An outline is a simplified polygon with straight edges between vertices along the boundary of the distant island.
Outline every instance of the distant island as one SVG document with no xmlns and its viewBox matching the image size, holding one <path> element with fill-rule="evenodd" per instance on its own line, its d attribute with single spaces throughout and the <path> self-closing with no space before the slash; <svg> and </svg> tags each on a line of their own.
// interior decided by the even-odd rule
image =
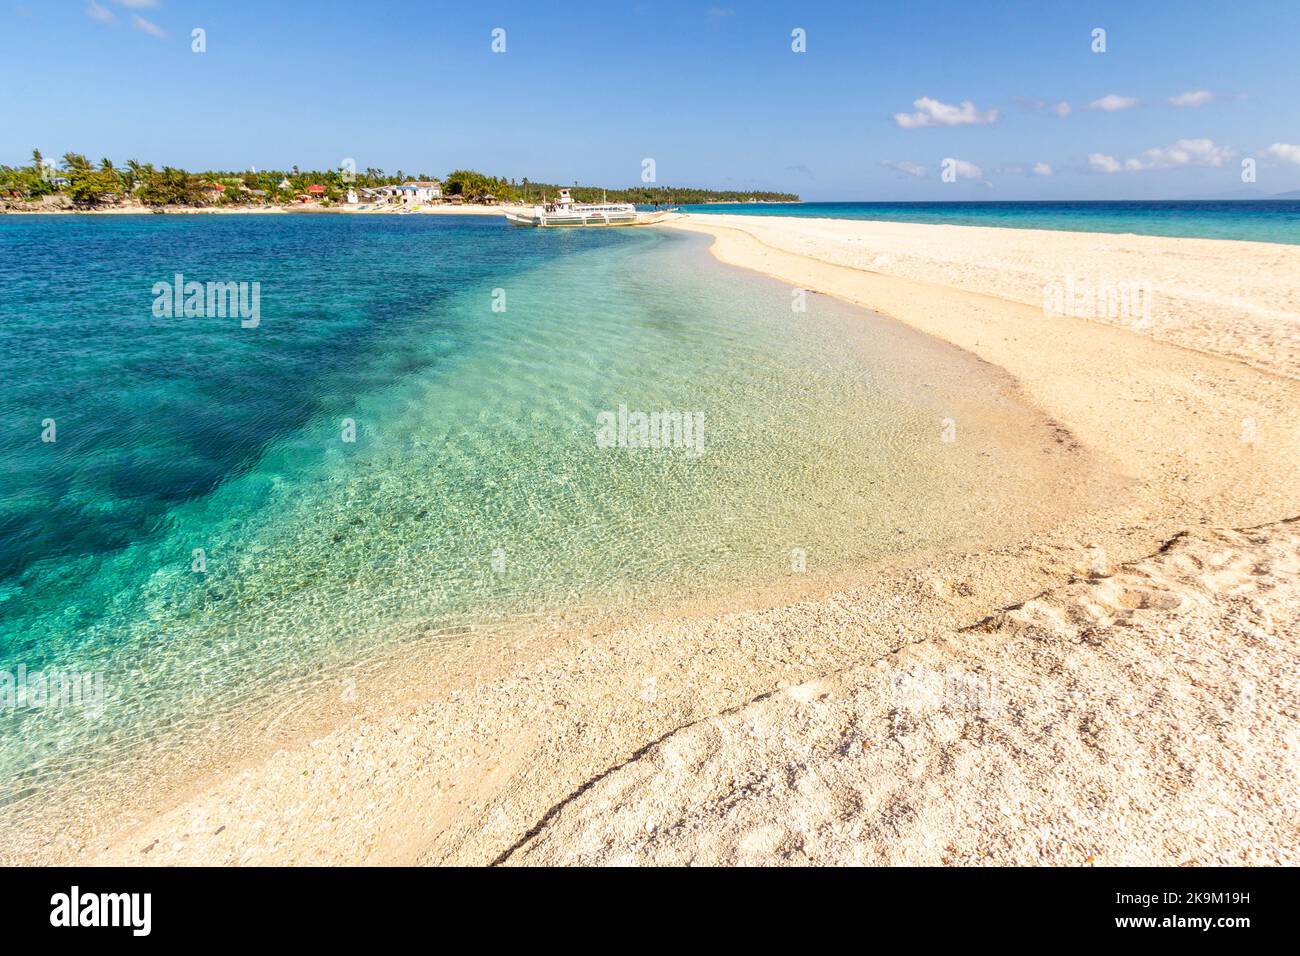
<svg viewBox="0 0 1300 956">
<path fill-rule="evenodd" d="M 0 211 L 90 210 L 140 206 L 160 210 L 170 207 L 227 208 L 290 206 L 394 207 L 413 204 L 515 204 L 539 202 L 558 193 L 561 185 L 493 176 L 459 168 L 438 179 L 422 172 L 415 176 L 400 170 L 390 173 L 378 168 L 318 170 L 220 170 L 192 171 L 130 160 L 120 167 L 107 157 L 95 164 L 82 154 L 68 152 L 55 164 L 34 149 L 29 166 L 0 166 Z M 633 188 L 609 188 L 574 184 L 567 186 L 577 201 L 629 202 L 658 206 L 712 203 L 799 202 L 796 194 L 761 191 L 726 191 L 644 184 Z"/>
</svg>

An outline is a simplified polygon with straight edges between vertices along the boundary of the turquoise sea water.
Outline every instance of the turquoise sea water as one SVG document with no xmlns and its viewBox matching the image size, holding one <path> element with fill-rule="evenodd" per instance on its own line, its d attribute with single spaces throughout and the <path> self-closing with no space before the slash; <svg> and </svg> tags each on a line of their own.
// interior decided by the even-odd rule
<svg viewBox="0 0 1300 956">
<path fill-rule="evenodd" d="M 77 707 L 0 707 L 0 806 L 40 795 L 43 786 L 109 765 L 170 732 L 197 729 L 214 710 L 314 686 L 332 665 L 352 663 L 416 636 L 502 632 L 552 614 L 599 608 L 637 609 L 790 580 L 798 551 L 812 573 L 987 536 L 990 527 L 1028 526 L 1024 502 L 1067 498 L 1070 475 L 1051 471 L 1052 433 L 971 358 L 877 317 L 816 295 L 795 312 L 789 287 L 715 264 L 702 237 L 662 230 L 518 231 L 494 219 L 438 217 L 0 217 L 0 674 L 61 671 L 101 674 L 107 699 L 101 715 Z M 244 329 L 237 317 L 155 317 L 153 285 L 179 273 L 191 280 L 260 282 L 260 323 Z M 664 448 L 602 447 L 598 422 L 621 409 L 691 414 L 703 444 Z"/>
<path fill-rule="evenodd" d="M 1240 240 L 1300 244 L 1300 200 L 1218 201 L 1169 201 L 1007 202 L 898 202 L 884 203 L 828 202 L 783 204 L 716 204 L 682 207 L 689 212 L 814 217 L 1113 233 Z"/>
</svg>

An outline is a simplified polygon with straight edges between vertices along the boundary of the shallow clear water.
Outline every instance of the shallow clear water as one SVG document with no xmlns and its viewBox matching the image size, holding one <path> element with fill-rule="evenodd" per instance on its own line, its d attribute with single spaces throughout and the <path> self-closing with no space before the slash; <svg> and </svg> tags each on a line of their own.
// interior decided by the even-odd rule
<svg viewBox="0 0 1300 956">
<path fill-rule="evenodd" d="M 1150 201 L 941 202 L 825 202 L 782 204 L 714 204 L 682 207 L 689 212 L 811 217 L 1113 233 L 1131 233 L 1144 235 L 1239 240 L 1300 244 L 1300 200 L 1204 201 Z"/>
<path fill-rule="evenodd" d="M 592 608 L 642 609 L 790 579 L 795 551 L 805 552 L 809 574 L 973 539 L 1034 520 L 1029 502 L 1053 500 L 1074 479 L 1052 467 L 1053 434 L 974 359 L 884 320 L 817 295 L 795 313 L 789 287 L 716 264 L 701 237 L 660 230 L 535 231 L 468 217 L 298 217 L 0 218 L 0 670 L 102 672 L 108 701 L 101 716 L 74 707 L 0 710 L 0 804 L 116 758 L 145 742 L 275 688 L 310 688 L 332 665 L 354 662 L 416 635 L 504 630 L 550 614 Z M 179 272 L 192 279 L 261 282 L 260 325 L 245 330 L 235 318 L 154 318 L 152 285 Z M 680 411 L 702 425 L 690 447 L 602 447 L 600 415 Z M 45 419 L 56 422 L 56 442 L 40 440 Z M 345 420 L 355 421 L 356 441 L 344 441 Z"/>
</svg>

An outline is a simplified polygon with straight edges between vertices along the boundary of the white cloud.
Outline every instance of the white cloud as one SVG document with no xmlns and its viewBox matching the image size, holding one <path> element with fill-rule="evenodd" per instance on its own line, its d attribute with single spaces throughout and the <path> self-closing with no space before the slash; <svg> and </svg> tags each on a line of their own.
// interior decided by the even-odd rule
<svg viewBox="0 0 1300 956">
<path fill-rule="evenodd" d="M 1147 149 L 1136 158 L 1127 159 L 1121 164 L 1113 157 L 1099 153 L 1089 154 L 1089 167 L 1102 172 L 1115 173 L 1122 170 L 1132 172 L 1195 166 L 1200 167 L 1220 167 L 1236 153 L 1229 147 L 1216 145 L 1212 139 L 1182 139 L 1167 147 Z"/>
<path fill-rule="evenodd" d="M 973 179 L 981 179 L 983 176 L 983 171 L 979 166 L 964 160 L 948 157 L 943 160 L 945 167 L 950 163 L 958 178 Z"/>
<path fill-rule="evenodd" d="M 887 160 L 880 163 L 881 166 L 893 169 L 913 177 L 923 177 L 927 175 L 927 169 L 923 166 L 907 161 L 895 161 Z"/>
<path fill-rule="evenodd" d="M 1072 111 L 1072 105 L 1067 101 L 1060 101 L 1054 104 L 1040 99 L 1016 96 L 1012 98 L 1020 107 L 1029 112 L 1038 113 L 1046 111 L 1050 111 L 1063 118 L 1069 116 Z"/>
<path fill-rule="evenodd" d="M 122 6 L 130 8 L 154 8 L 158 6 L 158 0 L 116 0 L 116 2 Z"/>
<path fill-rule="evenodd" d="M 138 15 L 133 14 L 131 19 L 135 28 L 158 38 L 166 38 L 166 32 L 158 25 Z"/>
<path fill-rule="evenodd" d="M 1120 163 L 1113 157 L 1105 154 L 1097 153 L 1093 153 L 1088 156 L 1089 165 L 1092 169 L 1108 173 L 1118 172 L 1122 168 Z"/>
<path fill-rule="evenodd" d="M 921 97 L 914 101 L 913 105 L 919 112 L 910 114 L 902 113 L 893 113 L 893 118 L 897 125 L 903 128 L 910 128 L 965 125 L 970 124 L 986 125 L 995 123 L 998 116 L 998 109 L 980 112 L 971 101 L 967 100 L 956 106 L 943 103 L 928 97 Z"/>
<path fill-rule="evenodd" d="M 1265 152 L 1271 157 L 1285 161 L 1300 164 L 1300 145 L 1281 143 L 1273 143 Z"/>
<path fill-rule="evenodd" d="M 1017 164 L 1001 165 L 994 167 L 993 172 L 998 175 L 1021 176 L 1035 175 L 1040 176 L 1051 176 L 1054 171 L 1050 164 L 1039 161 L 1032 164 Z"/>
<path fill-rule="evenodd" d="M 1214 99 L 1214 94 L 1206 90 L 1196 90 L 1183 93 L 1169 98 L 1169 104 L 1178 107 L 1199 107 Z"/>
<path fill-rule="evenodd" d="M 1187 166 L 1200 166 L 1219 167 L 1236 154 L 1232 149 L 1216 145 L 1212 139 L 1202 138 L 1200 139 L 1181 139 L 1172 145 L 1164 148 L 1154 148 L 1144 151 L 1139 159 L 1125 161 L 1126 169 L 1160 169 Z"/>
<path fill-rule="evenodd" d="M 112 11 L 101 5 L 93 0 L 91 0 L 85 14 L 93 19 L 102 22 L 110 22 L 114 20 L 115 16 Z"/>
<path fill-rule="evenodd" d="M 1136 106 L 1138 101 L 1135 97 L 1125 96 L 1112 93 L 1093 101 L 1089 105 L 1090 109 L 1112 112 L 1127 109 Z"/>
</svg>

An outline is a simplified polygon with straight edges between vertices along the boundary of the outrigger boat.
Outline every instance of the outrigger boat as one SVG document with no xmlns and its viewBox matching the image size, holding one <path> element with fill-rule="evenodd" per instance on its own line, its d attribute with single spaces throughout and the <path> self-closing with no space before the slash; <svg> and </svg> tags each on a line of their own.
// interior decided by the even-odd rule
<svg viewBox="0 0 1300 956">
<path fill-rule="evenodd" d="M 591 204 L 574 202 L 569 189 L 561 189 L 559 198 L 556 202 L 506 211 L 506 219 L 514 225 L 524 227 L 599 226 L 628 226 L 658 222 L 675 210 L 671 209 L 649 213 L 639 213 L 632 203 L 609 203 Z"/>
</svg>

